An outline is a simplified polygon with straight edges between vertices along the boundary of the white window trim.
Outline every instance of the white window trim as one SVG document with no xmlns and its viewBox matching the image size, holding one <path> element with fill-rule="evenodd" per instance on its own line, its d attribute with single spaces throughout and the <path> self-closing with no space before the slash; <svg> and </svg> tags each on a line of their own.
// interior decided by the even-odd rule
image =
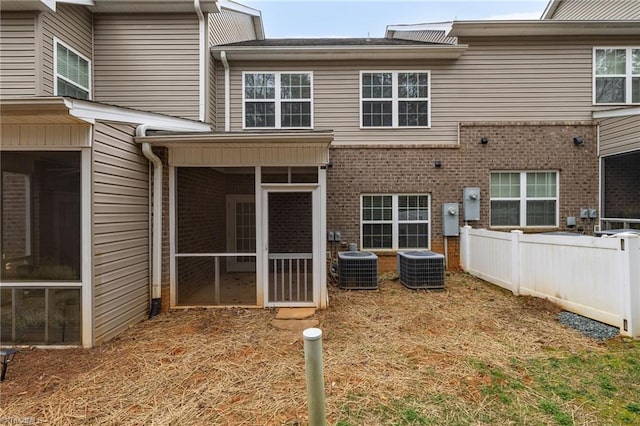
<svg viewBox="0 0 640 426">
<path fill-rule="evenodd" d="M 312 71 L 242 71 L 242 126 L 243 130 L 258 130 L 281 129 L 291 130 L 300 129 L 314 129 L 314 77 Z M 275 99 L 245 99 L 245 75 L 250 75 L 252 74 L 274 74 L 275 78 Z M 294 102 L 309 102 L 311 118 L 309 127 L 281 127 L 281 103 L 289 101 Z M 246 102 L 275 102 L 275 127 L 246 127 Z M 305 74 L 309 75 L 310 83 L 310 98 L 300 99 L 281 99 L 281 74 Z"/>
<path fill-rule="evenodd" d="M 515 227 L 519 228 L 536 229 L 555 228 L 559 227 L 559 215 L 560 197 L 559 178 L 560 174 L 558 170 L 529 170 L 525 171 L 513 170 L 499 170 L 491 171 L 490 175 L 501 173 L 519 173 L 520 177 L 520 193 L 519 197 L 491 197 L 489 189 L 489 205 L 490 209 L 489 216 L 489 226 L 493 229 L 511 229 Z M 539 201 L 552 200 L 556 201 L 555 221 L 555 225 L 525 225 L 526 219 L 526 202 L 532 200 Z M 526 175 L 529 173 L 555 173 L 556 181 L 556 197 L 527 197 L 527 188 Z M 491 225 L 491 201 L 520 201 L 520 221 L 519 225 Z"/>
<path fill-rule="evenodd" d="M 431 193 L 364 193 L 360 195 L 360 217 L 359 222 L 360 244 L 362 250 L 369 250 L 383 252 L 389 252 L 403 250 L 429 250 L 431 247 L 431 236 L 432 238 L 431 226 L 432 222 L 431 217 L 432 208 L 431 207 Z M 365 224 L 386 224 L 391 223 L 392 227 L 392 248 L 370 248 L 364 246 L 363 231 L 363 226 L 365 222 L 363 218 L 363 198 L 369 196 L 380 196 L 378 197 L 388 196 L 392 196 L 392 217 L 391 221 L 387 220 L 367 220 Z M 426 220 L 399 220 L 399 205 L 398 196 L 427 196 L 428 202 L 428 216 Z M 427 228 L 428 236 L 427 247 L 411 248 L 399 248 L 399 224 L 423 223 L 427 222 Z"/>
<path fill-rule="evenodd" d="M 593 48 L 592 53 L 592 104 L 600 106 L 613 105 L 633 105 L 640 104 L 640 102 L 632 103 L 632 77 L 640 77 L 640 74 L 632 74 L 632 50 L 640 50 L 640 46 L 633 46 L 629 47 L 621 46 L 598 46 Z M 598 103 L 596 99 L 596 77 L 604 78 L 611 77 L 625 77 L 625 102 L 621 103 Z M 606 49 L 625 50 L 626 52 L 625 74 L 608 74 L 596 75 L 596 52 L 599 50 L 608 50 Z"/>
<path fill-rule="evenodd" d="M 432 105 L 431 96 L 431 71 L 427 70 L 361 70 L 359 73 L 359 110 L 360 130 L 366 130 L 389 129 L 430 129 L 432 124 L 431 119 L 431 109 Z M 363 101 L 387 101 L 392 100 L 392 126 L 363 126 Z M 398 105 L 399 101 L 426 101 L 428 108 L 428 126 L 399 126 L 399 110 Z M 398 93 L 398 73 L 418 73 L 427 74 L 427 98 L 399 98 Z M 392 73 L 392 98 L 363 98 L 363 88 L 362 79 L 365 74 Z"/>
<path fill-rule="evenodd" d="M 91 91 L 92 83 L 92 61 L 87 57 L 66 43 L 63 42 L 55 36 L 53 39 L 53 80 L 54 96 L 58 96 L 58 78 L 59 78 L 72 85 L 88 92 L 88 100 L 92 100 L 92 89 Z M 57 64 L 57 45 L 59 44 L 64 47 L 84 60 L 88 62 L 88 87 L 85 87 L 77 83 L 58 73 Z"/>
</svg>

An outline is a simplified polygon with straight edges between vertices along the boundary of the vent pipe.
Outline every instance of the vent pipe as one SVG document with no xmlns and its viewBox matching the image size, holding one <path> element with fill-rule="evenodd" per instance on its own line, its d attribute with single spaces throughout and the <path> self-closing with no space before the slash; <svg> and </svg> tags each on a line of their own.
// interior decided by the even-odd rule
<svg viewBox="0 0 640 426">
<path fill-rule="evenodd" d="M 225 119 L 225 132 L 229 132 L 230 130 L 230 69 L 225 50 L 220 53 L 220 58 L 225 70 L 224 79 L 224 97 Z"/>
</svg>

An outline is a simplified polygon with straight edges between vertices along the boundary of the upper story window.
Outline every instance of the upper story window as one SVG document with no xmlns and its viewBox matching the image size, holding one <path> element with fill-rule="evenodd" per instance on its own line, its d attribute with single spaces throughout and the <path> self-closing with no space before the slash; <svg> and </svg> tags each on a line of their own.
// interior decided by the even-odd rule
<svg viewBox="0 0 640 426">
<path fill-rule="evenodd" d="M 289 129 L 296 128 L 313 128 L 312 101 L 312 72 L 244 72 L 243 77 L 243 113 L 244 117 L 243 128 L 258 128 Z"/>
<path fill-rule="evenodd" d="M 68 96 L 83 99 L 91 99 L 91 94 L 90 87 L 91 61 L 87 58 L 67 45 L 54 38 L 54 62 L 55 66 L 54 81 L 54 94 L 57 96 Z"/>
<path fill-rule="evenodd" d="M 491 226 L 530 227 L 540 226 L 551 227 L 558 227 L 558 195 L 559 191 L 558 172 L 503 172 L 491 173 L 490 192 L 490 204 L 491 208 L 490 219 Z"/>
<path fill-rule="evenodd" d="M 616 47 L 612 48 L 594 48 L 594 104 L 621 104 L 640 103 L 640 47 Z"/>
<path fill-rule="evenodd" d="M 430 127 L 430 73 L 426 71 L 383 71 L 367 72 L 361 71 L 361 127 L 365 128 L 376 127 L 387 127 L 391 128 L 408 127 Z"/>
</svg>

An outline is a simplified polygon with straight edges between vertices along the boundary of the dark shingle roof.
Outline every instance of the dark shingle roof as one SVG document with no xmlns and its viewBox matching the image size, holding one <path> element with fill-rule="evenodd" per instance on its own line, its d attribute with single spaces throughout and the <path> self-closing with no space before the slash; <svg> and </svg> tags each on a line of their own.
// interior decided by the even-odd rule
<svg viewBox="0 0 640 426">
<path fill-rule="evenodd" d="M 251 40 L 226 44 L 221 46 L 237 46 L 260 47 L 302 47 L 325 46 L 416 46 L 432 44 L 438 43 L 428 43 L 419 41 L 383 38 L 281 38 L 272 38 L 274 39 L 256 40 Z"/>
</svg>

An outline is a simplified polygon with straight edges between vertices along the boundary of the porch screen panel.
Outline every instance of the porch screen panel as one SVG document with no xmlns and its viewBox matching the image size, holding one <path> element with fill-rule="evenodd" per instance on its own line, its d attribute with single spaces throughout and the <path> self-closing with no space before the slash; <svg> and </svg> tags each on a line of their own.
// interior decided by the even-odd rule
<svg viewBox="0 0 640 426">
<path fill-rule="evenodd" d="M 268 298 L 270 303 L 308 303 L 313 301 L 313 245 L 312 224 L 313 220 L 312 201 L 312 194 L 308 192 L 270 192 L 268 200 L 269 227 L 268 231 L 269 271 L 269 281 Z"/>
<path fill-rule="evenodd" d="M 80 152 L 3 152 L 2 157 L 2 261 L 1 276 L 3 281 L 80 281 Z"/>
<path fill-rule="evenodd" d="M 176 280 L 175 287 L 177 306 L 257 305 L 255 260 L 256 256 L 255 174 L 253 168 L 189 167 L 176 169 L 176 256 L 175 260 Z"/>
</svg>

